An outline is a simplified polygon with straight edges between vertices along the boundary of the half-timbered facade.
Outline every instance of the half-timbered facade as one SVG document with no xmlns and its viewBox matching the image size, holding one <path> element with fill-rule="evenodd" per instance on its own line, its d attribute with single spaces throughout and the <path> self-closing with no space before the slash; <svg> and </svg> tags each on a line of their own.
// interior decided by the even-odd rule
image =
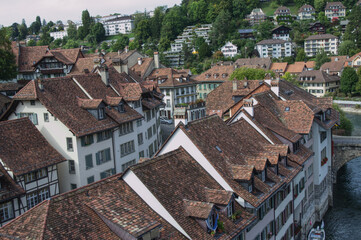
<svg viewBox="0 0 361 240">
<path fill-rule="evenodd" d="M 1 138 L 0 145 L 0 170 L 1 174 L 0 181 L 1 185 L 0 192 L 3 191 L 6 197 L 0 200 L 0 224 L 3 224 L 15 217 L 20 215 L 46 199 L 59 194 L 57 165 L 65 160 L 45 139 L 28 118 L 21 118 L 14 120 L 0 122 L 0 134 Z M 5 194 L 10 191 L 10 197 Z"/>
</svg>

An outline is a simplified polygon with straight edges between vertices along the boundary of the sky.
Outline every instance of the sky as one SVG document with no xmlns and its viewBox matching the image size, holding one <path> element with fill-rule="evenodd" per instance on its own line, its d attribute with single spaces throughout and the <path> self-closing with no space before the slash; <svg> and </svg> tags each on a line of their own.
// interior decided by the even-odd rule
<svg viewBox="0 0 361 240">
<path fill-rule="evenodd" d="M 131 14 L 137 11 L 144 11 L 145 9 L 148 11 L 154 10 L 154 7 L 166 5 L 171 8 L 175 4 L 180 4 L 182 0 L 0 0 L 0 25 L 9 26 L 14 22 L 21 23 L 24 18 L 28 27 L 29 27 L 31 23 L 35 21 L 36 16 L 40 16 L 41 20 L 45 19 L 47 22 L 61 20 L 65 23 L 68 20 L 77 21 L 81 20 L 81 14 L 83 10 L 87 9 L 92 17 L 99 15 L 103 16 L 115 13 L 126 14 Z"/>
</svg>

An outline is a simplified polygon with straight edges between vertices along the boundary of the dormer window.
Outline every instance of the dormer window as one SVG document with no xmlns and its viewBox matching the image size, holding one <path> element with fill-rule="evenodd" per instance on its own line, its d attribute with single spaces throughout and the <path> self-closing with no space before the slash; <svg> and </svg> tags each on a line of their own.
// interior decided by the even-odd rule
<svg viewBox="0 0 361 240">
<path fill-rule="evenodd" d="M 218 223 L 218 214 L 213 210 L 206 221 L 207 226 L 210 231 L 215 231 L 217 229 Z"/>
<path fill-rule="evenodd" d="M 120 113 L 126 111 L 124 109 L 124 105 L 121 101 L 121 103 L 119 103 L 118 108 L 118 110 Z"/>
<path fill-rule="evenodd" d="M 234 214 L 235 210 L 234 208 L 234 204 L 233 197 L 232 199 L 228 205 L 227 208 L 227 216 L 230 217 Z"/>
<path fill-rule="evenodd" d="M 104 109 L 105 108 L 99 108 L 98 111 L 98 116 L 99 120 L 101 120 L 105 118 Z"/>
<path fill-rule="evenodd" d="M 251 182 L 248 186 L 248 190 L 250 193 L 254 190 L 253 189 Z"/>
<path fill-rule="evenodd" d="M 299 150 L 300 146 L 300 142 L 298 141 L 295 143 L 293 143 L 293 152 L 295 153 Z"/>
<path fill-rule="evenodd" d="M 261 173 L 261 179 L 264 183 L 266 179 L 266 173 L 264 169 Z"/>
</svg>

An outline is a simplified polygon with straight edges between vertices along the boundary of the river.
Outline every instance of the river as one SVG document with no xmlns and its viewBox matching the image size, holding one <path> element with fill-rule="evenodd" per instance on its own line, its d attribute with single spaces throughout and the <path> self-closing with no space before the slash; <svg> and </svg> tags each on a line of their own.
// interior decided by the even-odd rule
<svg viewBox="0 0 361 240">
<path fill-rule="evenodd" d="M 334 186 L 334 190 L 333 197 L 334 203 L 333 207 L 329 209 L 324 218 L 325 223 L 326 239 L 329 240 L 361 240 L 361 157 L 354 159 L 346 164 L 338 171 L 337 178 L 337 182 Z M 361 136 L 361 114 L 347 113 L 346 115 L 352 122 L 354 126 L 353 135 Z"/>
</svg>

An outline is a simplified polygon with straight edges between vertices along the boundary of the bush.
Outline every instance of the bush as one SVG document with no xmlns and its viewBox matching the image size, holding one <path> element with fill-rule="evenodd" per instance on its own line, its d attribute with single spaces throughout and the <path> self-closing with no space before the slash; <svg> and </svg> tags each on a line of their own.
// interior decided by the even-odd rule
<svg viewBox="0 0 361 240">
<path fill-rule="evenodd" d="M 344 112 L 337 104 L 333 104 L 333 108 L 339 112 L 340 116 L 340 125 L 338 127 L 339 129 L 343 129 L 345 131 L 345 135 L 348 136 L 350 136 L 352 134 L 353 126 L 352 122 L 347 118 Z"/>
</svg>

